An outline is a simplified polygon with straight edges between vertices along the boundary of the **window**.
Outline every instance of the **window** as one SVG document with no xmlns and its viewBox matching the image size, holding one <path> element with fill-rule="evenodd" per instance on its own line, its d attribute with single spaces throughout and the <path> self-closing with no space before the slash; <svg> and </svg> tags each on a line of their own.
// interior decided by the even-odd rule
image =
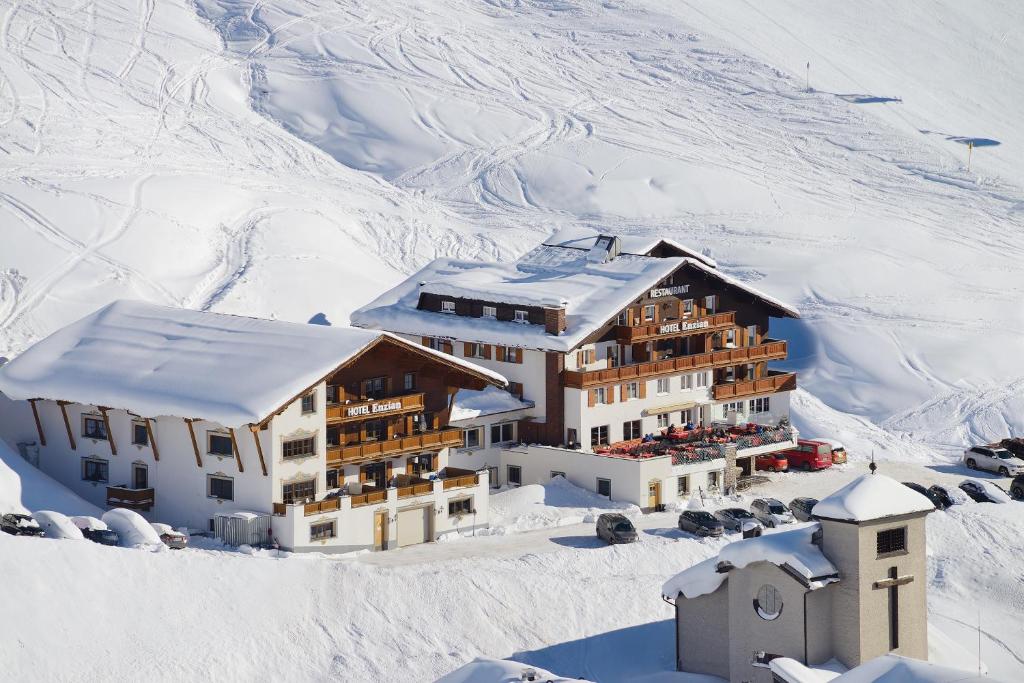
<svg viewBox="0 0 1024 683">
<path fill-rule="evenodd" d="M 618 346 L 609 346 L 606 350 L 607 362 L 609 368 L 614 368 L 620 366 L 620 351 Z"/>
<path fill-rule="evenodd" d="M 82 435 L 87 438 L 101 440 L 108 440 L 106 424 L 102 418 L 83 415 L 82 420 Z"/>
<path fill-rule="evenodd" d="M 522 399 L 524 392 L 523 384 L 519 382 L 509 382 L 509 386 L 508 389 L 509 393 L 518 398 Z"/>
<path fill-rule="evenodd" d="M 685 299 L 682 303 L 682 317 L 692 317 L 694 310 L 694 299 Z"/>
<path fill-rule="evenodd" d="M 902 553 L 906 551 L 906 527 L 878 531 L 876 543 L 877 554 L 879 557 L 895 553 Z"/>
<path fill-rule="evenodd" d="M 708 374 L 709 373 L 705 372 L 695 374 L 696 382 L 696 386 L 699 388 L 706 388 L 708 385 Z"/>
<path fill-rule="evenodd" d="M 496 307 L 484 305 L 482 312 L 482 317 L 492 319 L 496 319 L 497 315 Z"/>
<path fill-rule="evenodd" d="M 626 440 L 638 439 L 642 437 L 641 420 L 634 420 L 632 421 L 627 421 L 623 423 L 623 439 Z"/>
<path fill-rule="evenodd" d="M 433 471 L 433 455 L 429 453 L 412 456 L 408 461 L 412 475 L 419 477 L 429 472 Z"/>
<path fill-rule="evenodd" d="M 283 484 L 282 496 L 284 504 L 290 504 L 302 502 L 312 502 L 315 496 L 316 484 L 315 478 L 310 480 Z"/>
<path fill-rule="evenodd" d="M 511 442 L 515 440 L 515 422 L 508 422 L 499 424 L 491 425 L 491 444 Z"/>
<path fill-rule="evenodd" d="M 233 456 L 234 452 L 232 440 L 229 434 L 207 431 L 207 438 L 208 447 L 207 454 L 225 456 Z"/>
<path fill-rule="evenodd" d="M 753 414 L 758 413 L 765 413 L 770 412 L 770 397 L 761 397 L 763 398 L 750 399 L 749 404 L 749 412 Z"/>
<path fill-rule="evenodd" d="M 95 458 L 82 458 L 82 479 L 86 481 L 97 482 L 108 482 L 108 461 Z"/>
<path fill-rule="evenodd" d="M 303 414 L 316 413 L 316 395 L 315 391 L 303 396 L 301 400 L 301 411 Z"/>
<path fill-rule="evenodd" d="M 595 404 L 608 404 L 609 402 L 608 398 L 609 390 L 607 387 L 599 387 L 594 390 L 595 394 Z"/>
<path fill-rule="evenodd" d="M 449 314 L 453 314 L 456 313 L 455 302 L 450 300 L 443 300 L 441 304 L 441 312 Z"/>
<path fill-rule="evenodd" d="M 445 342 L 440 338 L 435 337 L 431 337 L 429 340 L 429 348 L 436 351 L 444 352 L 445 348 Z"/>
<path fill-rule="evenodd" d="M 567 446 L 573 448 L 578 446 L 578 436 L 577 429 L 573 428 L 567 428 Z"/>
<path fill-rule="evenodd" d="M 517 486 L 521 486 L 521 466 L 509 465 L 507 467 L 507 481 L 509 485 Z"/>
<path fill-rule="evenodd" d="M 310 456 L 316 456 L 316 441 L 315 437 L 304 438 L 289 440 L 282 443 L 282 454 L 284 458 L 292 458 Z"/>
<path fill-rule="evenodd" d="M 481 447 L 481 429 L 479 428 L 463 429 L 463 448 L 468 449 L 472 449 Z"/>
<path fill-rule="evenodd" d="M 551 471 L 550 474 L 550 478 L 554 479 L 556 477 L 561 477 L 565 480 L 566 476 L 565 472 L 559 471 Z"/>
<path fill-rule="evenodd" d="M 363 392 L 366 397 L 377 399 L 382 398 L 386 395 L 387 378 L 382 376 L 364 380 L 363 385 Z"/>
<path fill-rule="evenodd" d="M 616 325 L 627 325 L 627 311 L 623 311 L 618 314 L 616 321 Z"/>
<path fill-rule="evenodd" d="M 659 378 L 657 381 L 657 393 L 661 395 L 669 393 L 670 389 L 670 378 Z"/>
<path fill-rule="evenodd" d="M 518 309 L 514 311 L 514 322 L 519 323 L 528 323 L 528 312 L 524 310 L 518 310 Z"/>
<path fill-rule="evenodd" d="M 757 325 L 751 325 L 746 327 L 747 345 L 750 346 L 755 346 L 757 342 Z"/>
<path fill-rule="evenodd" d="M 147 446 L 149 442 L 147 426 L 144 421 L 133 421 L 132 426 L 132 442 L 134 445 Z"/>
<path fill-rule="evenodd" d="M 739 415 L 742 415 L 743 406 L 743 402 L 741 401 L 739 402 L 732 402 L 726 403 L 722 405 L 723 413 L 723 418 L 727 418 L 730 412 L 735 412 Z"/>
<path fill-rule="evenodd" d="M 726 346 L 730 345 L 735 346 L 736 340 L 736 328 L 731 328 L 726 331 L 725 338 Z"/>
<path fill-rule="evenodd" d="M 476 343 L 466 343 L 466 357 L 483 359 L 485 357 L 484 352 L 484 345 Z"/>
<path fill-rule="evenodd" d="M 664 429 L 668 427 L 670 423 L 670 414 L 668 413 L 657 414 L 657 425 L 659 429 Z"/>
<path fill-rule="evenodd" d="M 717 311 L 718 299 L 717 295 L 709 295 L 704 298 L 704 304 L 707 314 L 713 314 Z"/>
<path fill-rule="evenodd" d="M 639 396 L 639 384 L 636 382 L 631 382 L 624 385 L 625 393 L 624 400 L 628 400 L 637 399 Z"/>
<path fill-rule="evenodd" d="M 603 478 L 597 478 L 596 481 L 598 494 L 606 497 L 611 498 L 611 480 Z"/>
<path fill-rule="evenodd" d="M 132 468 L 132 488 L 137 489 L 145 489 L 149 488 L 148 483 L 148 466 L 143 463 L 133 463 Z"/>
<path fill-rule="evenodd" d="M 208 475 L 207 480 L 207 497 L 222 500 L 233 500 L 233 478 L 213 475 Z"/>
<path fill-rule="evenodd" d="M 416 386 L 416 374 L 413 372 L 405 372 L 403 378 L 403 390 L 407 391 L 411 391 L 415 390 Z"/>
<path fill-rule="evenodd" d="M 783 604 L 781 593 L 773 586 L 766 584 L 760 587 L 753 602 L 755 611 L 764 620 L 773 620 L 777 618 L 781 615 Z"/>
<path fill-rule="evenodd" d="M 694 409 L 690 408 L 681 411 L 681 423 L 685 425 L 694 423 Z"/>
<path fill-rule="evenodd" d="M 655 319 L 655 315 L 656 305 L 650 304 L 643 306 L 643 320 L 646 322 L 650 322 Z"/>
<path fill-rule="evenodd" d="M 310 540 L 313 541 L 330 539 L 336 537 L 335 523 L 332 519 L 332 521 L 313 524 L 310 525 Z"/>
<path fill-rule="evenodd" d="M 335 468 L 333 469 L 328 469 L 326 472 L 326 485 L 327 489 L 335 489 L 339 488 L 339 470 Z"/>
<path fill-rule="evenodd" d="M 499 361 L 514 363 L 516 362 L 516 349 L 509 347 L 502 347 L 497 347 L 497 357 Z"/>
<path fill-rule="evenodd" d="M 591 430 L 591 447 L 593 448 L 599 446 L 605 446 L 609 445 L 609 429 L 607 425 L 592 427 Z"/>
<path fill-rule="evenodd" d="M 692 390 L 694 380 L 694 376 L 689 374 L 680 376 L 681 382 L 681 388 L 683 391 Z"/>
<path fill-rule="evenodd" d="M 689 476 L 680 476 L 677 480 L 677 496 L 681 497 L 689 495 L 690 490 L 689 487 Z"/>
<path fill-rule="evenodd" d="M 340 401 L 338 399 L 339 393 L 339 387 L 336 385 L 327 384 L 326 389 L 326 400 L 328 404 L 336 404 Z"/>
<path fill-rule="evenodd" d="M 474 513 L 473 506 L 473 498 L 462 498 L 464 499 L 452 500 L 449 501 L 448 510 L 448 516 L 456 516 Z"/>
<path fill-rule="evenodd" d="M 377 441 L 385 439 L 387 435 L 387 430 L 385 420 L 371 420 L 373 421 L 368 421 L 364 424 L 365 436 L 365 440 L 372 441 Z"/>
</svg>

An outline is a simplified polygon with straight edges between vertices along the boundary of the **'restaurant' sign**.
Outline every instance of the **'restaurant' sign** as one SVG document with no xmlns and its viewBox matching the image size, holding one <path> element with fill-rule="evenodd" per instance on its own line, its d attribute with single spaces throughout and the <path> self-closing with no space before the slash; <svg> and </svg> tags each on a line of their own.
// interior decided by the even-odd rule
<svg viewBox="0 0 1024 683">
<path fill-rule="evenodd" d="M 709 320 L 698 320 L 700 321 L 670 323 L 661 325 L 658 330 L 658 334 L 668 334 L 701 329 L 709 327 Z"/>
<path fill-rule="evenodd" d="M 663 288 L 655 288 L 650 291 L 650 298 L 659 298 L 672 295 L 689 293 L 688 292 L 690 285 L 678 285 L 680 286 L 675 286 Z"/>
<path fill-rule="evenodd" d="M 376 414 L 401 409 L 403 404 L 399 401 L 392 401 L 390 402 L 380 402 L 350 407 L 346 409 L 346 416 L 351 417 L 355 416 Z"/>
</svg>

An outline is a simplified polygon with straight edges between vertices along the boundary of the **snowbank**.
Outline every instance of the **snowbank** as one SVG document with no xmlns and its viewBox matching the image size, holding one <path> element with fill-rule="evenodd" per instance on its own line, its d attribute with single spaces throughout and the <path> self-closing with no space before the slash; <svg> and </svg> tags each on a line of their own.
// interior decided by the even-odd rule
<svg viewBox="0 0 1024 683">
<path fill-rule="evenodd" d="M 130 510 L 117 508 L 108 511 L 102 515 L 102 521 L 112 530 L 117 533 L 120 540 L 119 544 L 123 547 L 164 547 L 159 535 L 152 525 L 139 514 Z"/>
<path fill-rule="evenodd" d="M 58 511 L 66 515 L 85 515 L 98 516 L 103 513 L 99 508 L 83 499 L 26 461 L 0 438 L 0 511 L 27 514 L 28 509 L 41 509 Z"/>
<path fill-rule="evenodd" d="M 483 658 L 478 658 L 456 670 L 438 679 L 435 683 L 521 683 L 528 680 L 544 681 L 546 683 L 558 683 L 570 681 L 546 670 L 512 661 Z M 531 678 L 526 677 L 531 673 L 537 678 Z M 585 679 L 573 679 L 587 683 Z"/>
<path fill-rule="evenodd" d="M 935 507 L 926 497 L 901 483 L 881 474 L 864 474 L 818 502 L 814 507 L 814 514 L 819 517 L 831 519 L 858 522 L 920 512 L 931 512 Z"/>
<path fill-rule="evenodd" d="M 533 403 L 521 400 L 507 391 L 494 386 L 490 386 L 482 390 L 460 389 L 456 394 L 451 411 L 450 422 L 455 422 L 476 417 L 533 407 Z"/>
<path fill-rule="evenodd" d="M 71 519 L 64 515 L 55 511 L 41 510 L 32 514 L 48 538 L 74 540 L 83 540 L 84 537 L 79 527 L 74 524 Z"/>
<path fill-rule="evenodd" d="M 611 501 L 607 498 L 574 485 L 558 475 L 544 485 L 536 484 L 503 490 L 492 494 L 490 500 L 490 528 L 482 532 L 478 530 L 477 535 L 504 535 L 539 529 L 582 523 L 594 522 L 602 512 L 619 512 L 633 516 L 640 514 L 640 509 L 634 504 Z"/>
</svg>

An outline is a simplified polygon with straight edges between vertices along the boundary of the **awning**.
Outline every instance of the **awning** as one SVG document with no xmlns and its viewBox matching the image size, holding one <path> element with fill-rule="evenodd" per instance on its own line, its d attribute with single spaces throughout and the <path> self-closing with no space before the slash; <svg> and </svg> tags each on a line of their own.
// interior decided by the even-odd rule
<svg viewBox="0 0 1024 683">
<path fill-rule="evenodd" d="M 689 402 L 671 404 L 655 408 L 647 408 L 642 411 L 642 415 L 646 417 L 649 416 L 678 411 L 686 410 L 697 407 L 699 404 L 693 401 Z"/>
</svg>

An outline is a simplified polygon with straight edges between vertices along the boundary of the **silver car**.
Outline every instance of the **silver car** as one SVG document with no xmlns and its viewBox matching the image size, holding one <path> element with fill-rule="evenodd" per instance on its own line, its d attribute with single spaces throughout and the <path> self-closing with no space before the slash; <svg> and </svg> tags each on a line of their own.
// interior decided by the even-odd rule
<svg viewBox="0 0 1024 683">
<path fill-rule="evenodd" d="M 1024 461 L 1013 455 L 1010 451 L 998 446 L 976 446 L 964 451 L 963 462 L 968 468 L 974 470 L 980 469 L 997 473 L 1001 476 L 1008 477 L 1024 474 Z"/>
</svg>

